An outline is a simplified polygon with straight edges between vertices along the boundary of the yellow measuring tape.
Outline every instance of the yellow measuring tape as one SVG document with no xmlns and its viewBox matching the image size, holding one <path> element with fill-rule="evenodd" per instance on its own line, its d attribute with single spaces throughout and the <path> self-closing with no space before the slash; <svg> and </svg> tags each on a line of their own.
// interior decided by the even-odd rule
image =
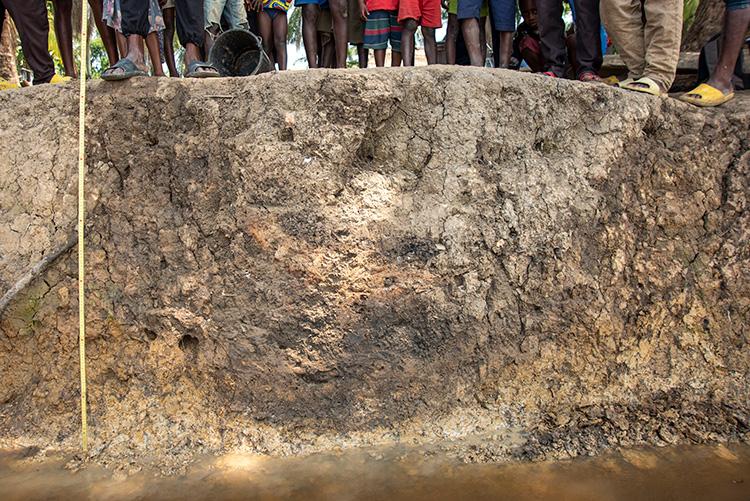
<svg viewBox="0 0 750 501">
<path fill-rule="evenodd" d="M 85 178 L 85 112 L 86 90 L 87 62 L 88 57 L 87 50 L 88 35 L 87 30 L 88 12 L 86 0 L 81 2 L 82 8 L 80 47 L 80 66 L 79 79 L 80 83 L 79 98 L 79 137 L 78 172 L 78 265 L 79 333 L 80 383 L 80 392 L 82 436 L 82 446 L 85 454 L 88 448 L 87 417 L 86 364 L 85 343 L 85 265 L 84 257 L 85 251 L 84 242 L 85 202 L 84 182 Z"/>
</svg>

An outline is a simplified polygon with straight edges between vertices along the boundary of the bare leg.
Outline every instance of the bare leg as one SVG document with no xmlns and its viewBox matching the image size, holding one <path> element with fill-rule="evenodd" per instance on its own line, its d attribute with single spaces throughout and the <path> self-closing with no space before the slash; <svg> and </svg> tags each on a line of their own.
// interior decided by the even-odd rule
<svg viewBox="0 0 750 501">
<path fill-rule="evenodd" d="M 221 26 L 212 23 L 209 27 L 205 28 L 204 33 L 204 48 L 206 57 L 207 59 L 214 42 L 221 32 Z"/>
<path fill-rule="evenodd" d="M 143 42 L 144 38 L 139 35 L 131 35 L 127 37 L 127 49 L 125 58 L 129 59 L 132 62 L 142 71 L 147 72 L 148 68 L 146 67 L 144 59 Z M 126 73 L 122 68 L 108 68 L 105 73 L 114 74 L 112 75 Z"/>
<path fill-rule="evenodd" d="M 459 23 L 456 14 L 449 14 L 448 17 L 446 37 L 446 50 L 447 64 L 452 65 L 456 65 L 456 46 L 458 34 L 458 27 Z"/>
<path fill-rule="evenodd" d="M 119 57 L 118 51 L 115 39 L 115 31 L 104 23 L 102 18 L 103 8 L 103 4 L 102 0 L 89 0 L 89 3 L 96 26 L 108 56 L 110 66 L 118 61 Z"/>
<path fill-rule="evenodd" d="M 486 17 L 481 17 L 479 21 L 480 39 L 480 43 L 482 58 L 482 66 L 484 66 L 486 60 L 487 54 L 487 39 L 486 35 L 487 19 Z"/>
<path fill-rule="evenodd" d="M 348 38 L 348 31 L 347 20 L 348 16 L 347 9 L 348 7 L 347 0 L 329 0 L 333 24 L 334 40 L 336 60 L 336 68 L 345 68 L 347 60 Z"/>
<path fill-rule="evenodd" d="M 269 14 L 264 11 L 260 11 L 257 16 L 258 26 L 263 45 L 264 50 L 271 60 L 272 64 L 276 63 L 273 56 L 273 28 L 272 21 Z"/>
<path fill-rule="evenodd" d="M 719 90 L 726 95 L 733 91 L 732 77 L 738 56 L 744 42 L 744 37 L 750 23 L 750 7 L 731 11 L 725 13 L 721 50 L 718 62 L 712 76 L 707 83 Z"/>
<path fill-rule="evenodd" d="M 303 28 L 303 40 L 309 68 L 319 68 L 318 57 L 318 43 L 317 22 L 320 10 L 318 4 L 302 4 Z"/>
<path fill-rule="evenodd" d="M 391 66 L 393 67 L 397 67 L 401 66 L 402 60 L 401 52 L 397 51 L 392 51 Z"/>
<path fill-rule="evenodd" d="M 279 70 L 287 70 L 287 44 L 288 22 L 286 13 L 279 11 L 276 16 L 272 21 L 273 35 L 273 42 L 275 47 L 276 59 Z"/>
<path fill-rule="evenodd" d="M 404 66 L 414 66 L 414 37 L 417 27 L 417 21 L 414 19 L 406 19 L 401 23 L 402 27 L 401 52 Z"/>
<path fill-rule="evenodd" d="M 470 64 L 473 66 L 483 66 L 482 53 L 480 42 L 480 29 L 478 19 L 474 18 L 470 18 L 461 20 L 461 27 L 465 43 L 470 60 Z"/>
<path fill-rule="evenodd" d="M 375 50 L 374 51 L 374 56 L 376 67 L 383 67 L 385 64 L 385 58 L 386 50 L 384 49 L 377 49 Z"/>
<path fill-rule="evenodd" d="M 54 29 L 64 68 L 66 75 L 77 79 L 77 75 L 73 55 L 73 47 L 72 22 L 71 18 L 72 8 L 72 0 L 53 0 L 54 14 Z"/>
<path fill-rule="evenodd" d="M 513 32 L 499 32 L 499 68 L 507 68 L 509 64 L 512 51 L 512 42 Z"/>
<path fill-rule="evenodd" d="M 179 77 L 179 73 L 176 67 L 174 52 L 175 17 L 175 8 L 162 9 L 165 26 L 164 39 L 164 51 L 166 62 L 171 77 Z"/>
<path fill-rule="evenodd" d="M 428 28 L 423 26 L 421 29 L 424 42 L 424 48 L 427 61 L 428 65 L 437 64 L 437 45 L 435 35 L 435 28 Z"/>
<path fill-rule="evenodd" d="M 128 50 L 128 39 L 120 32 L 116 32 L 116 41 L 119 53 L 124 54 L 127 58 Z"/>
<path fill-rule="evenodd" d="M 161 77 L 165 76 L 162 67 L 159 47 L 158 32 L 150 32 L 145 39 L 153 71 L 153 76 Z"/>
<path fill-rule="evenodd" d="M 369 50 L 364 48 L 364 44 L 357 44 L 358 58 L 358 64 L 359 68 L 368 68 Z"/>
</svg>

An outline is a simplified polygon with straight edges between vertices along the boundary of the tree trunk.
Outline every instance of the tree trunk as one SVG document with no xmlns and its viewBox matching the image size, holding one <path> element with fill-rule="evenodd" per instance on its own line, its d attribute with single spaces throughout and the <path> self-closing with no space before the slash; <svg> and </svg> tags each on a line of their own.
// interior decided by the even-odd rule
<svg viewBox="0 0 750 501">
<path fill-rule="evenodd" d="M 723 21 L 725 4 L 723 0 L 701 0 L 696 12 L 693 24 L 688 30 L 682 42 L 682 51 L 699 51 L 711 36 L 721 32 Z"/>
<path fill-rule="evenodd" d="M 19 81 L 16 64 L 17 34 L 15 27 L 10 17 L 6 15 L 5 22 L 2 31 L 2 36 L 0 39 L 0 77 L 1 77 L 17 85 Z"/>
</svg>

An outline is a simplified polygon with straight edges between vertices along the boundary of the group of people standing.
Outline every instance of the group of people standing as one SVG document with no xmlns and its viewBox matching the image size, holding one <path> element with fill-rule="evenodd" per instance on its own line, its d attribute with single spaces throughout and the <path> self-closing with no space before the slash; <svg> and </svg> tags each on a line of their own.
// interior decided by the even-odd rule
<svg viewBox="0 0 750 501">
<path fill-rule="evenodd" d="M 518 0 L 523 22 L 516 27 L 517 0 L 423 0 L 293 0 L 302 12 L 302 36 L 309 67 L 346 67 L 352 24 L 359 27 L 360 66 L 368 51 L 373 49 L 376 66 L 385 66 L 386 51 L 390 45 L 392 66 L 414 65 L 415 32 L 420 27 L 428 64 L 436 64 L 438 51 L 435 30 L 442 26 L 442 9 L 448 10 L 448 26 L 445 44 L 448 64 L 456 62 L 456 42 L 460 35 L 471 65 L 485 65 L 488 37 L 494 40 L 496 67 L 513 67 L 513 61 L 524 61 L 531 70 L 555 78 L 568 77 L 587 82 L 601 82 L 599 74 L 608 39 L 628 67 L 628 76 L 615 84 L 625 89 L 657 95 L 667 94 L 674 80 L 679 56 L 683 18 L 683 0 Z M 261 35 L 265 50 L 282 71 L 287 67 L 287 16 L 292 0 L 88 0 L 110 61 L 115 61 L 101 76 L 109 81 L 147 75 L 144 46 L 153 62 L 153 75 L 164 75 L 161 62 L 165 59 L 170 75 L 178 76 L 172 47 L 175 30 L 184 51 L 184 76 L 199 78 L 220 76 L 217 70 L 205 60 L 215 39 L 226 29 L 251 29 Z M 721 54 L 710 79 L 680 98 L 700 106 L 720 105 L 733 97 L 732 74 L 750 22 L 750 0 L 727 0 Z M 25 57 L 34 74 L 34 84 L 66 81 L 56 74 L 47 46 L 48 23 L 45 0 L 0 0 L 0 26 L 7 10 L 17 25 Z M 54 0 L 56 34 L 68 78 L 77 76 L 72 55 L 71 0 Z M 330 19 L 330 58 L 325 58 L 319 24 L 325 15 Z M 571 6 L 574 24 L 573 32 L 567 32 L 563 18 L 564 1 Z M 492 33 L 486 33 L 487 19 Z"/>
</svg>

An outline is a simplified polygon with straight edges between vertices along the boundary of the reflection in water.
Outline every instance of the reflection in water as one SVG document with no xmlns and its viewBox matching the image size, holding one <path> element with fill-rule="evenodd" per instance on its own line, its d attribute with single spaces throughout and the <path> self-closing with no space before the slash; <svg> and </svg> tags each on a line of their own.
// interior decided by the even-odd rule
<svg viewBox="0 0 750 501">
<path fill-rule="evenodd" d="M 121 479 L 117 474 L 92 466 L 74 473 L 64 469 L 64 460 L 25 461 L 18 452 L 0 453 L 0 498 L 4 500 L 51 499 L 147 499 L 176 500 L 180 499 L 339 500 L 385 499 L 390 500 L 453 500 L 457 499 L 570 500 L 692 499 L 729 500 L 750 500 L 750 445 L 719 445 L 630 450 L 593 458 L 537 463 L 465 464 L 407 449 L 362 450 L 297 458 L 271 458 L 242 455 L 230 455 L 199 461 L 180 477 L 161 477 L 143 472 Z"/>
</svg>

